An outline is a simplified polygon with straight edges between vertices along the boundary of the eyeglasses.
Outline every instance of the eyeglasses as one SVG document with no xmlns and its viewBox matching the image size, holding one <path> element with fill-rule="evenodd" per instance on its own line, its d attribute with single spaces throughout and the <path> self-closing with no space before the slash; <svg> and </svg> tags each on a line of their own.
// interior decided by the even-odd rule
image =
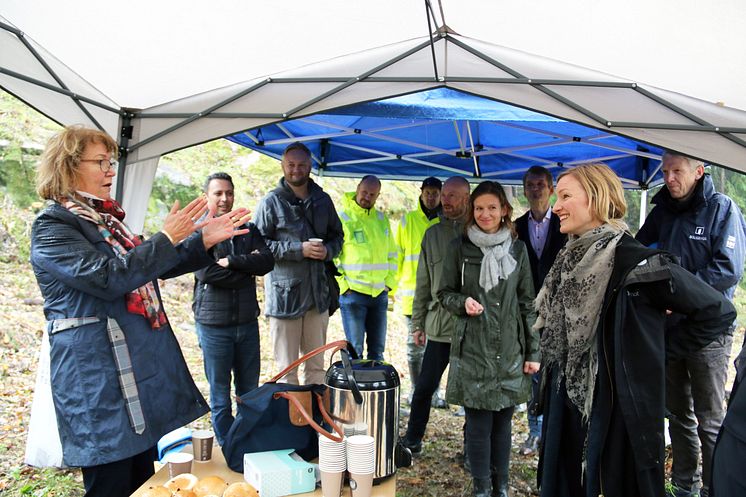
<svg viewBox="0 0 746 497">
<path fill-rule="evenodd" d="M 111 159 L 80 159 L 80 162 L 97 162 L 100 168 L 103 173 L 107 173 L 112 170 L 116 171 L 118 167 L 119 163 L 117 160 Z"/>
</svg>

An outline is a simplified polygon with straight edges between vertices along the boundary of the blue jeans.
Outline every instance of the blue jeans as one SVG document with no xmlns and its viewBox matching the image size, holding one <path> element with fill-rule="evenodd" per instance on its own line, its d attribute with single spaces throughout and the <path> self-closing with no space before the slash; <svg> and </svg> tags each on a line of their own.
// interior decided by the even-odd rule
<svg viewBox="0 0 746 497">
<path fill-rule="evenodd" d="M 231 404 L 231 373 L 233 377 L 236 396 L 240 396 L 258 387 L 260 363 L 258 322 L 254 322 L 230 326 L 212 326 L 196 323 L 199 341 L 203 354 L 205 372 L 210 388 L 210 401 L 213 428 L 218 442 L 221 446 L 234 420 Z"/>
<path fill-rule="evenodd" d="M 352 343 L 359 356 L 363 358 L 363 342 L 364 338 L 367 345 L 367 359 L 382 360 L 385 347 L 387 320 L 388 292 L 384 291 L 376 297 L 373 297 L 350 290 L 340 296 L 340 306 L 342 322 L 347 340 Z"/>
<path fill-rule="evenodd" d="M 529 429 L 529 436 L 533 436 L 539 438 L 541 438 L 543 416 L 542 414 L 535 414 L 538 397 L 539 396 L 541 372 L 538 372 L 532 375 L 532 394 L 527 407 L 527 414 Z"/>
</svg>

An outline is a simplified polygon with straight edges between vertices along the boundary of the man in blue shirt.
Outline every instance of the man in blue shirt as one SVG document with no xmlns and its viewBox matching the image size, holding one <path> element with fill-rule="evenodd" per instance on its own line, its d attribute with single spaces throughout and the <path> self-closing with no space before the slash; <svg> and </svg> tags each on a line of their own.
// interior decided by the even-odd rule
<svg viewBox="0 0 746 497">
<path fill-rule="evenodd" d="M 545 167 L 533 166 L 523 175 L 524 194 L 528 201 L 530 209 L 523 215 L 516 219 L 515 225 L 518 236 L 526 245 L 533 278 L 534 289 L 537 294 L 559 251 L 565 244 L 567 236 L 561 233 L 559 217 L 551 211 L 550 198 L 554 191 L 552 174 Z M 535 373 L 532 379 L 532 396 L 527 409 L 528 413 L 529 435 L 520 450 L 523 455 L 535 453 L 541 440 L 542 424 L 542 414 L 537 412 L 537 397 L 539 393 L 539 380 L 542 373 Z"/>
</svg>

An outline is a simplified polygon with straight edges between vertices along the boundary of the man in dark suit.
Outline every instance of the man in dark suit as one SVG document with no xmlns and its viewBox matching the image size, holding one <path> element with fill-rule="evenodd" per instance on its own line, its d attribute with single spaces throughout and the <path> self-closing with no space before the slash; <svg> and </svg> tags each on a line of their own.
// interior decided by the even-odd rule
<svg viewBox="0 0 746 497">
<path fill-rule="evenodd" d="M 552 174 L 545 168 L 540 166 L 533 166 L 528 169 L 523 178 L 524 194 L 528 200 L 530 209 L 515 221 L 518 237 L 526 244 L 536 293 L 538 292 L 558 253 L 566 241 L 566 236 L 560 232 L 560 218 L 551 211 L 549 200 L 554 191 Z M 542 417 L 536 410 L 540 373 L 536 373 L 533 378 L 533 387 L 532 398 L 528 406 L 528 417 L 530 433 L 520 450 L 522 454 L 530 454 L 537 451 L 541 436 L 542 422 Z"/>
</svg>

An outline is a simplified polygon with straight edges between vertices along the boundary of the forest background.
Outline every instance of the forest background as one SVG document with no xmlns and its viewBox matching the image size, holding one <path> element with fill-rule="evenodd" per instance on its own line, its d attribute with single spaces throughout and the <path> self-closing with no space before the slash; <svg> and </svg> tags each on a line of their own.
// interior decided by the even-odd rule
<svg viewBox="0 0 746 497">
<path fill-rule="evenodd" d="M 31 468 L 22 463 L 36 372 L 37 357 L 44 321 L 40 295 L 28 260 L 30 227 L 35 215 L 43 206 L 34 189 L 36 167 L 45 143 L 61 127 L 0 89 L 0 318 L 4 325 L 0 330 L 0 494 L 24 496 L 82 496 L 80 471 L 74 470 L 61 471 Z M 260 199 L 276 185 L 281 173 L 279 162 L 223 139 L 162 156 L 149 202 L 144 231 L 146 237 L 160 229 L 166 214 L 176 199 L 183 205 L 201 193 L 204 178 L 212 172 L 225 171 L 233 176 L 236 192 L 235 205 L 255 209 Z M 396 494 L 405 497 L 470 495 L 469 478 L 461 467 L 463 418 L 454 417 L 455 407 L 447 410 L 434 410 L 428 430 L 424 454 L 412 468 L 399 470 Z M 202 370 L 201 353 L 196 341 L 191 310 L 192 276 L 186 275 L 162 285 L 165 306 L 195 380 L 207 399 L 209 392 Z M 527 430 L 524 412 L 514 417 L 514 447 L 510 481 L 515 496 L 536 495 L 536 456 L 520 456 L 517 449 Z M 389 215 L 393 229 L 405 212 L 416 208 L 420 182 L 384 181 L 376 206 Z M 387 359 L 400 371 L 403 399 L 410 388 L 406 362 L 406 331 L 397 308 L 388 315 Z M 712 166 L 710 172 L 718 190 L 732 197 L 743 210 L 746 205 L 746 175 Z M 267 323 L 262 317 L 260 321 L 262 366 L 262 382 L 274 375 Z M 320 183 L 337 204 L 343 193 L 354 190 L 358 180 L 325 177 Z M 638 229 L 640 191 L 627 191 L 628 224 L 634 233 Z M 508 187 L 517 218 L 527 208 L 521 187 Z M 331 321 L 329 339 L 344 338 L 338 313 Z M 740 317 L 746 309 L 743 281 L 736 300 Z M 207 416 L 195 421 L 194 426 L 210 426 Z M 743 341 L 743 327 L 733 345 L 739 349 Z M 649 201 L 657 188 L 647 193 Z"/>
</svg>

